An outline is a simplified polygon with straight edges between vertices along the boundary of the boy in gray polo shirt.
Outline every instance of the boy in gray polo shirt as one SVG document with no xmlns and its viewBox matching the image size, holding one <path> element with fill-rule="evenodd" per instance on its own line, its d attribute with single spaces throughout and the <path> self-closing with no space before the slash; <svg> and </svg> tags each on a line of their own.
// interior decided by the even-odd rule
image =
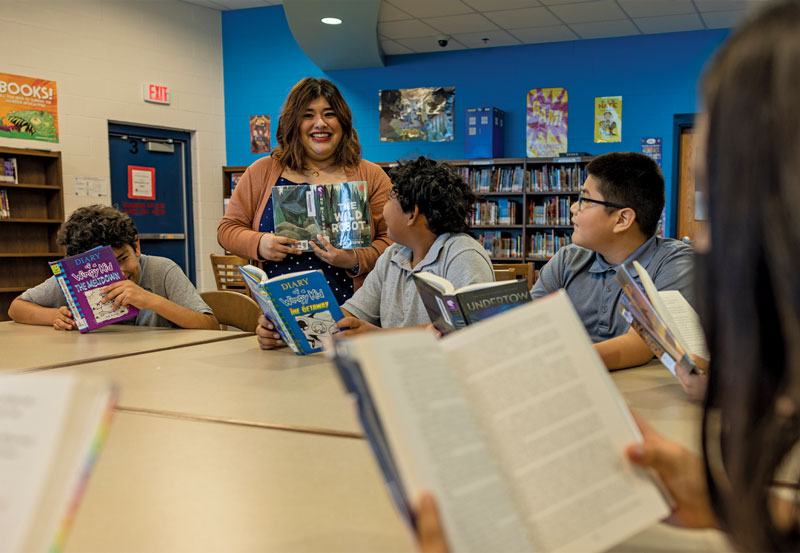
<svg viewBox="0 0 800 553">
<path fill-rule="evenodd" d="M 420 156 L 417 160 L 401 163 L 389 172 L 393 186 L 383 210 L 389 237 L 395 242 L 384 251 L 362 286 L 342 307 L 345 317 L 337 323 L 344 335 L 382 329 L 428 325 L 430 320 L 411 275 L 418 272 L 430 272 L 448 279 L 457 288 L 471 284 L 494 281 L 494 275 L 490 258 L 483 247 L 468 234 L 470 216 L 475 199 L 473 191 L 451 167 Z M 257 332 L 262 349 L 282 346 L 283 342 L 266 319 L 262 317 Z"/>
<path fill-rule="evenodd" d="M 530 293 L 534 300 L 560 288 L 565 288 L 601 356 L 609 370 L 643 364 L 653 356 L 650 350 L 620 315 L 618 309 L 622 291 L 615 278 L 618 265 L 637 260 L 646 268 L 659 290 L 679 290 L 690 303 L 694 303 L 693 286 L 693 249 L 679 241 L 655 237 L 657 224 L 665 202 L 663 177 L 656 163 L 646 155 L 631 153 L 612 153 L 600 156 L 587 165 L 588 176 L 581 190 L 579 198 L 570 208 L 574 228 L 571 245 L 560 249 L 542 269 Z"/>
<path fill-rule="evenodd" d="M 217 319 L 178 265 L 168 258 L 141 255 L 137 229 L 129 216 L 109 206 L 94 205 L 77 209 L 62 226 L 58 234 L 59 244 L 64 245 L 68 256 L 75 255 L 99 246 L 111 245 L 125 280 L 113 283 L 104 289 L 105 301 L 123 305 L 132 305 L 141 310 L 134 319 L 118 323 L 146 326 L 219 329 Z M 51 325 L 58 330 L 71 330 L 75 328 L 71 313 L 55 277 L 51 277 L 39 285 L 26 291 L 13 301 L 8 313 L 15 322 L 30 324 Z"/>
</svg>

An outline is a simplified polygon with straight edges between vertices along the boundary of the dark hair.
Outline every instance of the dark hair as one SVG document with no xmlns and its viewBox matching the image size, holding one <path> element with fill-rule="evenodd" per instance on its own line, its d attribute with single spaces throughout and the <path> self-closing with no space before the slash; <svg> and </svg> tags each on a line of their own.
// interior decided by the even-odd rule
<svg viewBox="0 0 800 553">
<path fill-rule="evenodd" d="M 800 533 L 795 515 L 793 525 L 779 529 L 770 514 L 769 487 L 779 467 L 800 438 L 800 287 L 797 283 L 797 253 L 800 249 L 800 109 L 796 97 L 800 84 L 800 3 L 795 0 L 772 5 L 735 31 L 717 53 L 702 83 L 708 117 L 705 179 L 707 184 L 711 242 L 704 271 L 698 271 L 698 293 L 700 312 L 708 340 L 711 363 L 703 421 L 703 450 L 710 496 L 717 518 L 742 550 L 800 551 Z"/>
<path fill-rule="evenodd" d="M 115 249 L 127 244 L 134 248 L 138 237 L 138 233 L 135 224 L 129 216 L 112 207 L 97 204 L 76 209 L 61 226 L 57 234 L 57 240 L 59 244 L 65 246 L 67 255 L 75 255 L 99 246 L 111 246 Z"/>
<path fill-rule="evenodd" d="M 407 213 L 413 211 L 415 206 L 419 208 L 419 212 L 426 216 L 429 229 L 435 234 L 467 232 L 469 228 L 469 222 L 476 196 L 470 187 L 450 165 L 422 157 L 412 161 L 401 162 L 388 172 L 393 185 L 392 192 L 397 198 L 403 211 Z"/>
<path fill-rule="evenodd" d="M 351 111 L 337 87 L 330 80 L 308 77 L 297 83 L 289 93 L 282 109 L 276 132 L 276 140 L 278 144 L 271 155 L 284 166 L 296 171 L 302 171 L 305 158 L 305 151 L 300 137 L 299 128 L 306 109 L 311 102 L 321 97 L 326 99 L 335 113 L 342 130 L 342 138 L 334 155 L 336 165 L 344 167 L 355 167 L 360 162 L 361 150 L 357 133 L 353 127 L 353 119 Z"/>
<path fill-rule="evenodd" d="M 660 216 L 665 204 L 664 180 L 660 169 L 654 160 L 642 154 L 631 152 L 616 152 L 599 156 L 585 166 L 588 174 L 597 179 L 599 190 L 604 200 L 632 208 L 636 214 L 636 221 L 641 232 L 648 238 L 655 234 Z"/>
</svg>

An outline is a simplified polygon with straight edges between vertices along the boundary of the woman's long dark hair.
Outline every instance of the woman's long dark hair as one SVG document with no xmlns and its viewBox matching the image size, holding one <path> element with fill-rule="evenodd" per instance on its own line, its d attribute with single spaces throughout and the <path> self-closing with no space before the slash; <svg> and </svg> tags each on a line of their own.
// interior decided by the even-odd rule
<svg viewBox="0 0 800 553">
<path fill-rule="evenodd" d="M 714 59 L 704 79 L 703 92 L 708 115 L 706 169 L 711 240 L 710 250 L 698 267 L 698 297 L 712 361 L 703 420 L 703 449 L 711 499 L 718 518 L 740 548 L 761 551 L 800 551 L 800 538 L 796 515 L 789 526 L 776 525 L 770 513 L 769 487 L 790 450 L 799 442 L 798 411 L 800 404 L 800 209 L 800 2 L 793 0 L 771 5 L 735 31 Z"/>
<path fill-rule="evenodd" d="M 337 87 L 330 80 L 308 77 L 297 83 L 290 92 L 286 100 L 279 118 L 276 134 L 278 145 L 272 152 L 272 157 L 280 161 L 282 165 L 296 171 L 302 171 L 304 167 L 305 151 L 301 139 L 299 129 L 305 110 L 311 102 L 321 97 L 325 98 L 335 113 L 342 130 L 342 138 L 334 155 L 336 165 L 343 167 L 354 167 L 358 165 L 361 155 L 361 147 L 358 140 L 358 136 L 353 126 L 353 119 L 351 111 Z"/>
</svg>

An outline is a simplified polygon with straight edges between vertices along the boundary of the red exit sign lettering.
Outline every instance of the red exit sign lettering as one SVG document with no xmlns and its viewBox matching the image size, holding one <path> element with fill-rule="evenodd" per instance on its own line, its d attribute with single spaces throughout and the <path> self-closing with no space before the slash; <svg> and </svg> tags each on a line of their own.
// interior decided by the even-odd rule
<svg viewBox="0 0 800 553">
<path fill-rule="evenodd" d="M 144 100 L 147 102 L 163 104 L 170 104 L 170 95 L 168 87 L 166 85 L 162 85 L 151 83 L 145 83 L 143 86 L 143 92 Z"/>
</svg>

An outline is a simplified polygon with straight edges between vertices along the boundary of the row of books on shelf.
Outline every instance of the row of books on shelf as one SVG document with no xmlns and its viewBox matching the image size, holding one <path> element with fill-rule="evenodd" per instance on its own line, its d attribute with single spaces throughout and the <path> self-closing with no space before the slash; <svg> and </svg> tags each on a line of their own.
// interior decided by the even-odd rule
<svg viewBox="0 0 800 553">
<path fill-rule="evenodd" d="M 18 182 L 18 177 L 17 162 L 16 158 L 10 157 L 0 157 L 0 183 L 17 184 Z"/>
<path fill-rule="evenodd" d="M 475 236 L 483 247 L 491 257 L 500 258 L 522 258 L 522 246 L 523 242 L 522 235 L 495 231 L 489 231 L 480 233 Z"/>
<path fill-rule="evenodd" d="M 529 250 L 532 257 L 541 258 L 551 258 L 561 248 L 571 243 L 571 234 L 559 233 L 552 231 L 548 232 L 538 232 L 530 236 Z"/>
<path fill-rule="evenodd" d="M 565 192 L 578 191 L 586 178 L 585 166 L 577 164 L 571 165 L 544 165 L 536 169 L 525 170 L 522 166 L 493 168 L 489 167 L 459 167 L 458 171 L 463 179 L 478 193 L 499 192 L 520 193 L 524 191 L 533 192 Z"/>
<path fill-rule="evenodd" d="M 530 201 L 528 205 L 528 224 L 539 225 L 570 225 L 571 221 L 570 206 L 572 202 L 572 197 L 553 197 L 541 203 Z"/>
<path fill-rule="evenodd" d="M 6 219 L 10 218 L 10 209 L 7 191 L 5 190 L 0 190 L 0 219 Z"/>
<path fill-rule="evenodd" d="M 486 231 L 475 234 L 477 239 L 491 257 L 498 258 L 523 259 L 523 237 L 521 233 L 514 233 L 502 231 Z M 547 259 L 551 258 L 561 248 L 571 243 L 571 235 L 562 231 L 551 230 L 546 232 L 536 232 L 529 237 L 528 246 L 529 257 Z"/>
<path fill-rule="evenodd" d="M 471 225 L 506 225 L 521 224 L 522 218 L 522 205 L 517 201 L 506 199 L 497 199 L 499 200 L 481 201 L 475 203 L 475 210 L 472 215 L 471 220 Z"/>
</svg>

